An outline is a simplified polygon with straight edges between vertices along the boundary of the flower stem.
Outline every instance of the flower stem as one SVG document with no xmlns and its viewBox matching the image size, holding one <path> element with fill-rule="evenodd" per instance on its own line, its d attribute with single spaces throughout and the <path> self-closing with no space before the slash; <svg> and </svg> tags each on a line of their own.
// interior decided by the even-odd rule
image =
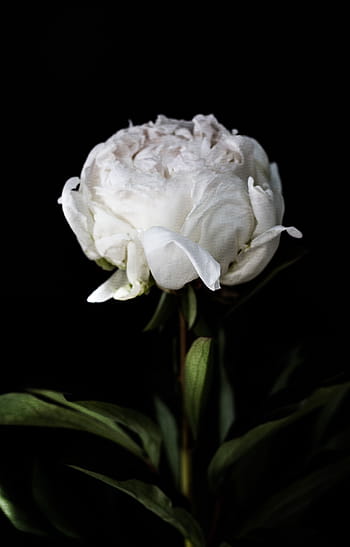
<svg viewBox="0 0 350 547">
<path fill-rule="evenodd" d="M 182 396 L 182 412 L 181 435 L 180 469 L 180 483 L 181 493 L 189 500 L 191 500 L 191 453 L 189 444 L 190 436 L 189 426 L 186 415 L 184 392 L 185 380 L 185 367 L 187 347 L 187 329 L 186 322 L 181 310 L 179 310 L 179 349 L 180 371 L 179 377 Z M 186 539 L 184 541 L 184 547 L 192 547 L 192 543 Z"/>
</svg>

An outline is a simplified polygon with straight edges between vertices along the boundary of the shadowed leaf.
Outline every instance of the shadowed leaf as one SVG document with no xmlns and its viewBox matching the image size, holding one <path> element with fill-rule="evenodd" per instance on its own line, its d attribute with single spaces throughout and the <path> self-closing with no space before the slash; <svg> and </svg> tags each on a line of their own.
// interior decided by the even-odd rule
<svg viewBox="0 0 350 547">
<path fill-rule="evenodd" d="M 184 537 L 191 541 L 193 547 L 204 547 L 204 540 L 202 530 L 194 518 L 188 512 L 181 508 L 173 507 L 171 500 L 156 486 L 135 479 L 123 481 L 119 481 L 101 474 L 75 466 L 69 466 L 111 486 L 123 492 L 136 500 L 163 520 L 177 529 Z"/>
<path fill-rule="evenodd" d="M 0 396 L 0 425 L 36 426 L 40 427 L 61 428 L 83 431 L 105 438 L 119 445 L 145 461 L 149 460 L 144 449 L 137 443 L 117 424 L 115 419 L 105 416 L 78 404 L 67 401 L 61 393 L 43 390 L 33 390 L 33 393 L 8 393 Z"/>
<path fill-rule="evenodd" d="M 247 303 L 251 298 L 257 294 L 271 281 L 275 278 L 275 276 L 285 269 L 291 266 L 297 262 L 306 255 L 308 251 L 304 248 L 300 248 L 295 256 L 277 266 L 270 272 L 263 274 L 261 279 L 259 275 L 259 282 L 255 283 L 252 289 L 247 293 L 240 298 L 238 300 L 230 309 L 226 314 L 225 318 L 229 317 L 232 313 L 236 312 L 238 308 Z"/>
<path fill-rule="evenodd" d="M 250 451 L 254 449 L 256 445 L 286 426 L 328 403 L 333 397 L 337 397 L 345 389 L 349 389 L 350 383 L 317 389 L 310 397 L 300 403 L 298 409 L 288 416 L 272 421 L 266 422 L 255 427 L 239 437 L 224 443 L 219 447 L 210 464 L 208 472 L 211 487 L 215 490 L 221 486 L 224 482 L 228 472 L 234 464 L 237 461 Z"/>
<path fill-rule="evenodd" d="M 269 498 L 263 505 L 259 507 L 258 511 L 244 523 L 243 527 L 239 530 L 238 535 L 243 536 L 256 528 L 276 526 L 289 521 L 305 511 L 312 501 L 334 486 L 348 476 L 350 476 L 350 456 L 338 462 L 333 463 L 323 467 L 298 480 Z"/>
<path fill-rule="evenodd" d="M 96 401 L 76 401 L 75 404 L 84 412 L 89 410 L 90 415 L 100 419 L 103 417 L 115 421 L 129 429 L 138 435 L 142 443 L 144 449 L 154 466 L 158 468 L 160 454 L 161 438 L 160 432 L 158 427 L 150 418 L 139 412 L 132 409 L 121 407 L 112 403 Z"/>
<path fill-rule="evenodd" d="M 310 458 L 312 458 L 313 454 L 317 452 L 319 446 L 327 430 L 327 429 L 345 397 L 349 392 L 349 384 L 344 384 L 343 386 L 339 386 L 339 390 L 326 403 L 321 410 L 318 416 L 311 435 L 311 439 L 312 448 L 310 452 Z"/>
<path fill-rule="evenodd" d="M 233 389 L 229 381 L 224 361 L 225 345 L 225 333 L 224 329 L 220 329 L 218 334 L 219 362 L 219 372 L 220 376 L 219 383 L 219 439 L 221 443 L 224 440 L 235 419 L 235 406 Z"/>
<path fill-rule="evenodd" d="M 148 417 L 141 413 L 132 409 L 121 407 L 115 404 L 101 401 L 68 401 L 61 393 L 43 390 L 31 390 L 31 392 L 44 397 L 78 411 L 106 424 L 106 425 L 116 427 L 123 432 L 125 430 L 118 428 L 118 424 L 122 425 L 138 435 L 145 451 L 148 455 L 153 465 L 157 467 L 159 463 L 161 438 L 158 426 Z"/>
<path fill-rule="evenodd" d="M 160 299 L 154 313 L 152 317 L 144 328 L 144 332 L 151 331 L 163 327 L 166 322 L 175 310 L 175 300 L 174 295 L 170 293 L 162 292 Z"/>
<path fill-rule="evenodd" d="M 162 434 L 166 456 L 175 484 L 179 486 L 180 480 L 180 466 L 179 443 L 179 438 L 178 427 L 174 416 L 166 404 L 159 398 L 156 396 L 154 402 L 158 421 Z"/>
<path fill-rule="evenodd" d="M 291 350 L 287 364 L 278 377 L 273 386 L 270 392 L 271 396 L 272 395 L 287 387 L 289 380 L 293 373 L 303 362 L 301 354 L 301 350 L 299 346 Z"/>
<path fill-rule="evenodd" d="M 192 328 L 196 320 L 197 314 L 197 303 L 196 294 L 194 290 L 189 283 L 185 288 L 182 295 L 181 304 L 182 312 L 185 318 L 189 330 Z"/>
<path fill-rule="evenodd" d="M 7 490 L 4 486 L 0 486 L 0 507 L 6 516 L 10 521 L 14 527 L 22 532 L 30 533 L 38 535 L 46 536 L 47 532 L 46 528 L 47 524 L 43 522 L 43 518 L 39 510 L 31 500 L 18 499 L 18 495 L 22 497 L 23 493 L 18 494 L 17 490 Z"/>
</svg>

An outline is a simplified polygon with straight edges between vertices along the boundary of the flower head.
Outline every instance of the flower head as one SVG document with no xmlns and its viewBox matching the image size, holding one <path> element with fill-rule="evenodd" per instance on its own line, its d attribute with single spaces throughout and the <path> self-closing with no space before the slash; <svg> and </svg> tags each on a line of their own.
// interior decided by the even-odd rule
<svg viewBox="0 0 350 547">
<path fill-rule="evenodd" d="M 106 269 L 116 269 L 109 279 L 93 292 L 88 301 L 99 302 L 112 298 L 126 300 L 144 293 L 153 281 L 164 290 L 177 290 L 198 277 L 211 290 L 220 289 L 220 284 L 233 285 L 248 281 L 260 273 L 270 260 L 278 247 L 280 233 L 285 230 L 294 237 L 302 237 L 297 228 L 281 226 L 284 205 L 277 165 L 269 163 L 266 153 L 254 139 L 229 131 L 212 116 L 196 115 L 192 121 L 176 120 L 160 116 L 153 122 L 120 130 L 105 142 L 96 146 L 90 153 L 83 167 L 80 178 L 71 178 L 66 182 L 60 200 L 66 218 L 86 255 Z"/>
</svg>

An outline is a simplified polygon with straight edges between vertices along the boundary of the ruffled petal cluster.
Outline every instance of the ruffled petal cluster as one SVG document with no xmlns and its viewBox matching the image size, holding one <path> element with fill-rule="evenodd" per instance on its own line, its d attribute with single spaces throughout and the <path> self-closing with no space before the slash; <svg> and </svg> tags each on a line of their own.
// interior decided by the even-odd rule
<svg viewBox="0 0 350 547">
<path fill-rule="evenodd" d="M 270 164 L 266 153 L 254 139 L 229 131 L 212 116 L 196 115 L 192 121 L 176 120 L 160 116 L 153 122 L 120 130 L 105 142 L 96 146 L 90 153 L 83 167 L 80 178 L 72 178 L 66 182 L 60 200 L 65 216 L 87 257 L 108 269 L 115 270 L 109 278 L 88 297 L 89 302 L 100 302 L 113 298 L 120 300 L 131 299 L 145 292 L 154 281 L 163 290 L 177 290 L 199 277 L 210 290 L 217 290 L 222 285 L 235 285 L 251 280 L 265 268 L 277 249 L 281 232 L 285 230 L 293 237 L 302 237 L 298 229 L 282 225 L 284 206 L 280 180 L 276 164 Z"/>
</svg>

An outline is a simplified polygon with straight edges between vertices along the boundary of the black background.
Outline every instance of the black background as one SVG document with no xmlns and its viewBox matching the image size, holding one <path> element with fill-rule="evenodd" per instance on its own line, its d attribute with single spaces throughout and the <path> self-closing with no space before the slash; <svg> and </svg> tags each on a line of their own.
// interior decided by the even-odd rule
<svg viewBox="0 0 350 547">
<path fill-rule="evenodd" d="M 85 299 L 107 275 L 83 255 L 56 202 L 68 177 L 78 175 L 90 149 L 130 122 L 143 124 L 161 113 L 170 117 L 188 119 L 199 113 L 213 113 L 222 124 L 257 139 L 280 168 L 286 204 L 285 225 L 296 225 L 304 234 L 303 244 L 309 253 L 262 296 L 258 316 L 245 316 L 245 326 L 266 343 L 261 366 L 266 366 L 275 347 L 298 340 L 304 340 L 311 356 L 307 381 L 315 384 L 342 371 L 344 358 L 341 348 L 341 303 L 344 299 L 344 286 L 338 281 L 345 267 L 338 246 L 343 224 L 341 209 L 344 182 L 336 173 L 339 164 L 340 128 L 343 123 L 341 45 L 337 20 L 318 11 L 308 15 L 292 5 L 270 14 L 253 8 L 246 14 L 218 8 L 193 12 L 173 6 L 140 13 L 137 6 L 132 14 L 109 8 L 67 8 L 27 10 L 8 18 L 9 38 L 4 52 L 5 90 L 9 95 L 3 102 L 3 118 L 10 117 L 9 150 L 3 161 L 10 170 L 4 181 L 3 230 L 5 348 L 1 392 L 32 386 L 56 388 L 87 397 L 113 398 L 126 406 L 147 407 L 147 363 L 152 357 L 154 338 L 143 339 L 140 333 L 157 300 L 156 293 L 127 303 L 88 304 Z M 251 399 L 259 398 L 261 375 L 257 375 L 250 392 Z M 292 245 L 283 235 L 280 253 Z M 140 342 L 148 349 L 140 355 Z M 242 374 L 243 380 L 251 376 L 249 372 Z"/>
<path fill-rule="evenodd" d="M 219 10 L 189 14 L 186 10 L 164 15 L 156 10 L 133 14 L 105 8 L 63 8 L 55 10 L 29 10 L 14 17 L 9 35 L 9 49 L 5 51 L 7 100 L 3 101 L 3 116 L 10 121 L 9 150 L 4 159 L 8 172 L 4 185 L 3 215 L 11 220 L 5 227 L 3 256 L 7 281 L 4 296 L 11 309 L 11 330 L 23 340 L 13 345 L 14 359 L 22 374 L 10 370 L 9 378 L 30 380 L 38 375 L 64 382 L 83 358 L 67 350 L 67 344 L 75 339 L 95 341 L 97 351 L 110 353 L 110 339 L 102 348 L 94 335 L 93 321 L 104 324 L 104 318 L 111 313 L 119 327 L 130 312 L 136 322 L 133 303 L 93 306 L 86 304 L 86 297 L 107 275 L 83 256 L 56 202 L 68 177 L 78 175 L 91 148 L 128 124 L 129 119 L 135 124 L 154 120 L 160 112 L 170 117 L 190 119 L 197 113 L 212 113 L 227 127 L 256 138 L 280 168 L 286 204 L 285 225 L 296 225 L 304 234 L 303 243 L 311 254 L 307 263 L 312 275 L 297 287 L 307 298 L 298 302 L 305 310 L 290 310 L 299 324 L 307 321 L 307 327 L 317 332 L 316 324 L 336 321 L 335 305 L 341 299 L 339 277 L 345 271 L 342 256 L 337 254 L 343 231 L 342 204 L 345 194 L 344 174 L 337 174 L 337 166 L 342 166 L 340 129 L 343 123 L 341 45 L 337 40 L 337 24 L 319 11 L 309 15 L 292 8 L 270 13 L 265 10 L 231 14 Z M 50 375 L 53 358 L 61 359 L 61 368 Z M 23 351 L 34 357 L 23 367 Z M 53 351 L 49 358 L 44 343 Z"/>
</svg>

